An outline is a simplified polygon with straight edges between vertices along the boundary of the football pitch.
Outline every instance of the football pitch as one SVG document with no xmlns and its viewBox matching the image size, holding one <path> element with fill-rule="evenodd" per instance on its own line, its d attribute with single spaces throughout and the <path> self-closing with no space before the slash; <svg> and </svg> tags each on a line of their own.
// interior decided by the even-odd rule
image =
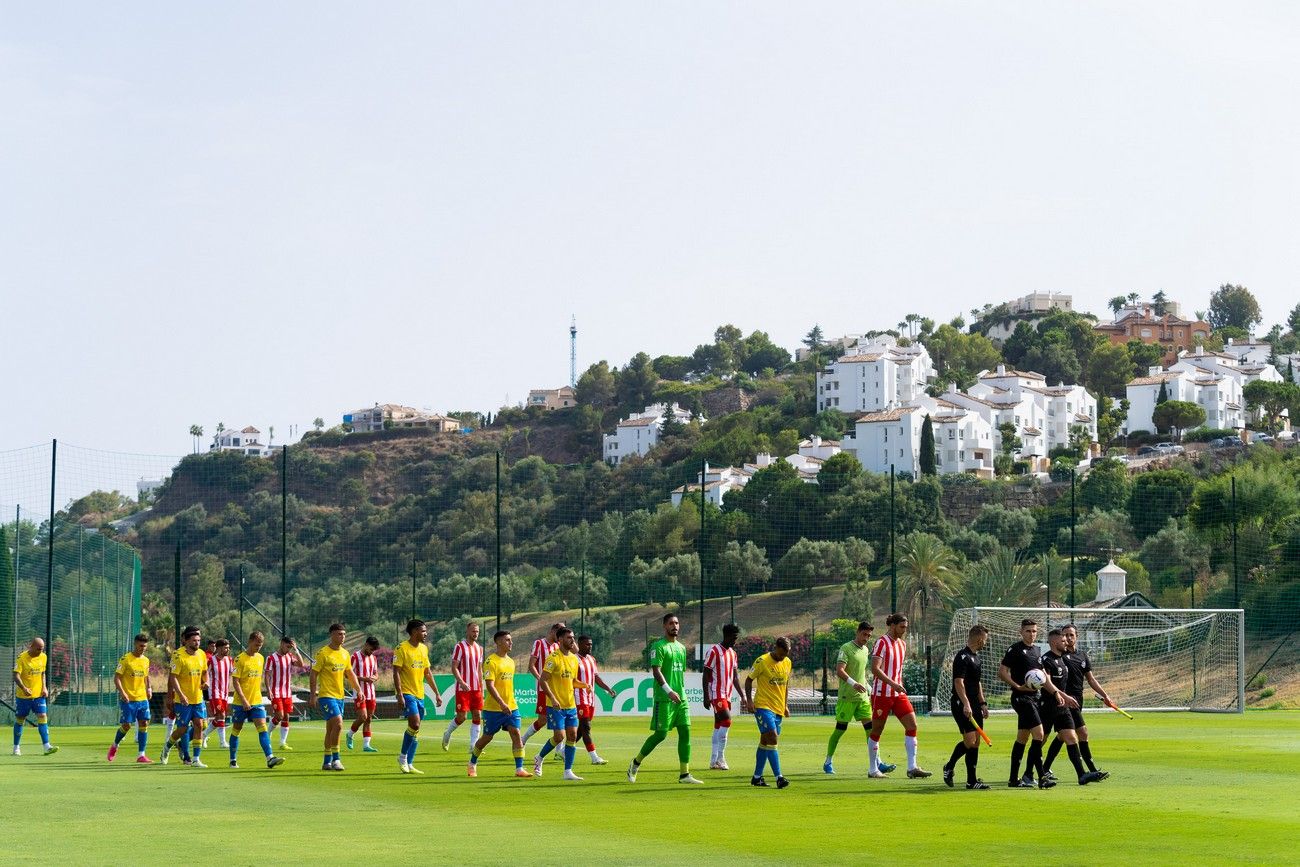
<svg viewBox="0 0 1300 867">
<path fill-rule="evenodd" d="M 731 772 L 707 771 L 711 724 L 695 719 L 693 765 L 706 786 L 679 786 L 673 734 L 645 762 L 636 785 L 626 783 L 625 768 L 646 734 L 645 719 L 596 718 L 597 745 L 610 764 L 593 768 L 581 748 L 575 766 L 585 782 L 563 782 L 560 764 L 548 760 L 543 779 L 515 780 L 508 741 L 499 736 L 483 755 L 477 780 L 465 778 L 466 726 L 457 731 L 450 754 L 440 749 L 441 722 L 426 726 L 417 763 L 426 776 L 401 776 L 394 765 L 401 724 L 386 721 L 375 729 L 379 754 L 344 753 L 345 773 L 319 771 L 321 723 L 298 724 L 292 732 L 287 764 L 268 772 L 249 728 L 241 739 L 242 769 L 228 769 L 225 750 L 205 750 L 208 769 L 135 765 L 133 735 L 112 766 L 103 761 L 112 728 L 54 728 L 59 754 L 44 757 L 31 727 L 24 738 L 25 756 L 0 756 L 0 788 L 7 828 L 1 861 L 87 864 L 148 863 L 179 857 L 240 865 L 276 861 L 368 863 L 450 862 L 639 864 L 649 862 L 849 863 L 865 861 L 1111 864 L 1170 863 L 1211 855 L 1217 862 L 1299 863 L 1300 711 L 1237 715 L 1147 714 L 1130 721 L 1109 713 L 1089 715 L 1095 759 L 1112 778 L 1080 789 L 1064 753 L 1053 767 L 1063 783 L 1052 791 L 1005 788 L 1014 717 L 997 716 L 987 728 L 995 747 L 980 749 L 981 775 L 992 791 L 965 792 L 959 763 L 956 790 L 946 789 L 938 774 L 957 737 L 949 718 L 921 719 L 920 764 L 936 774 L 928 780 L 867 780 L 865 738 L 851 729 L 839 745 L 834 778 L 820 771 L 831 719 L 800 717 L 787 721 L 781 744 L 783 770 L 793 785 L 782 791 L 750 787 L 757 735 L 751 719 L 737 719 L 728 750 Z M 891 721 L 881 752 L 890 762 L 903 760 L 902 731 Z M 151 731 L 149 754 L 156 759 L 163 734 L 161 726 Z M 528 768 L 540 741 L 530 742 Z"/>
</svg>

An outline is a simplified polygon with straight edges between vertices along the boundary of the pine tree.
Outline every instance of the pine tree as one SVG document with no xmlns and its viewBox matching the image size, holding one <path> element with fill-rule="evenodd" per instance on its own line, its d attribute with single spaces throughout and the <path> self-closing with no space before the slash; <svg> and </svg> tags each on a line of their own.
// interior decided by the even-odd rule
<svg viewBox="0 0 1300 867">
<path fill-rule="evenodd" d="M 927 475 L 934 476 L 937 471 L 936 465 L 935 442 L 931 418 L 927 414 L 923 421 L 920 439 L 920 471 L 923 476 Z"/>
<path fill-rule="evenodd" d="M 1168 392 L 1165 381 L 1162 380 L 1156 402 L 1157 405 L 1163 404 L 1169 400 Z"/>
</svg>

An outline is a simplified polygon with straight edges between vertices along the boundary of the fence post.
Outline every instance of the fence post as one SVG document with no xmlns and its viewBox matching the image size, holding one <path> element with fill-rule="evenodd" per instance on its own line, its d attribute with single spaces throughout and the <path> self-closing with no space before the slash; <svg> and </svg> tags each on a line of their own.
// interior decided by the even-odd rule
<svg viewBox="0 0 1300 867">
<path fill-rule="evenodd" d="M 281 495 L 282 502 L 281 519 L 281 635 L 289 635 L 287 619 L 287 473 L 289 448 L 287 442 L 282 449 L 281 476 Z"/>
<path fill-rule="evenodd" d="M 53 439 L 52 444 L 50 498 L 49 525 L 47 551 L 47 594 L 45 638 L 49 647 L 53 648 L 53 566 L 55 522 L 56 509 L 55 504 L 55 496 L 57 468 L 57 439 Z"/>
<path fill-rule="evenodd" d="M 498 449 L 496 453 L 495 488 L 495 605 L 497 629 L 499 631 L 501 627 L 501 453 Z"/>
<path fill-rule="evenodd" d="M 417 589 L 416 585 L 417 563 L 415 553 L 412 553 L 411 568 L 411 619 L 416 619 L 417 603 Z"/>
<path fill-rule="evenodd" d="M 586 594 L 587 588 L 585 550 L 580 565 L 581 587 L 580 612 L 579 622 L 580 631 L 585 633 L 585 616 L 587 608 Z"/>
<path fill-rule="evenodd" d="M 700 485 L 700 521 L 698 550 L 700 577 L 699 618 L 700 633 L 699 638 L 699 660 L 700 670 L 703 671 L 705 652 L 705 534 L 705 515 L 707 476 L 707 461 L 701 464 Z"/>
<path fill-rule="evenodd" d="M 895 485 L 895 466 L 891 464 L 890 473 L 890 613 L 896 612 L 898 607 L 897 596 L 896 539 Z"/>
<path fill-rule="evenodd" d="M 1240 608 L 1240 590 L 1238 564 L 1238 532 L 1236 487 L 1235 474 L 1231 478 L 1232 559 L 1233 568 L 1234 608 Z"/>
<path fill-rule="evenodd" d="M 181 583 L 181 541 L 177 541 L 174 554 L 174 623 L 173 650 L 179 649 L 181 642 L 180 638 L 182 626 L 181 610 L 182 606 Z"/>
<path fill-rule="evenodd" d="M 1075 606 L 1076 562 L 1077 561 L 1076 540 L 1077 513 L 1076 508 L 1076 483 L 1077 475 L 1075 469 L 1071 467 L 1071 520 L 1070 543 L 1070 569 L 1069 606 L 1072 610 Z"/>
<path fill-rule="evenodd" d="M 243 618 L 244 614 L 245 582 L 246 578 L 245 573 L 245 563 L 241 562 L 240 566 L 239 579 L 238 612 L 239 610 L 239 636 L 241 641 L 245 638 L 244 628 L 244 622 Z"/>
</svg>

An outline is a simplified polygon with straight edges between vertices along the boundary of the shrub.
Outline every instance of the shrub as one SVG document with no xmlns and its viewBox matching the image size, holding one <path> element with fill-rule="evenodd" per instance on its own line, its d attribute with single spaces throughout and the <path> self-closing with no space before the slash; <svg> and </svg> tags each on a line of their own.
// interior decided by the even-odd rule
<svg viewBox="0 0 1300 867">
<path fill-rule="evenodd" d="M 1182 436 L 1182 442 L 1207 442 L 1214 439 L 1227 438 L 1238 438 L 1238 432 L 1230 429 L 1218 429 L 1202 427 L 1185 432 Z"/>
</svg>

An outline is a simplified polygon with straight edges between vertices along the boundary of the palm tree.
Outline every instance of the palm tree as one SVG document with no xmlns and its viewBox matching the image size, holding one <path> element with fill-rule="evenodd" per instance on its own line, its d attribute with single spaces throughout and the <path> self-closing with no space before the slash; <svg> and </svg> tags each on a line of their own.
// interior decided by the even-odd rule
<svg viewBox="0 0 1300 867">
<path fill-rule="evenodd" d="M 927 610 L 931 605 L 939 604 L 960 587 L 962 581 L 957 555 L 938 538 L 928 533 L 914 532 L 903 538 L 899 546 L 898 568 L 899 572 L 899 610 L 913 618 L 918 611 L 921 617 L 923 646 L 930 643 Z"/>
<path fill-rule="evenodd" d="M 268 446 L 273 445 L 274 441 L 274 433 L 275 429 L 272 424 L 268 429 Z"/>
<path fill-rule="evenodd" d="M 194 441 L 193 444 L 193 450 L 195 454 L 199 451 L 199 444 L 204 432 L 203 426 L 195 424 L 190 426 L 189 432 Z"/>
<path fill-rule="evenodd" d="M 1128 299 L 1125 296 L 1119 295 L 1121 296 L 1114 296 L 1109 300 L 1108 305 L 1114 314 L 1118 314 L 1125 305 Z"/>
<path fill-rule="evenodd" d="M 987 606 L 998 607 L 1029 607 L 1041 604 L 1043 600 L 1043 586 L 1041 582 L 1043 562 L 1026 562 L 1011 549 L 1002 547 L 985 559 L 968 568 L 963 584 L 954 592 L 945 597 L 946 603 L 953 609 Z M 1054 571 L 1058 576 L 1061 570 L 1057 567 Z"/>
<path fill-rule="evenodd" d="M 1135 292 L 1130 292 L 1127 296 L 1128 303 L 1136 304 L 1140 297 L 1139 293 Z"/>
</svg>

